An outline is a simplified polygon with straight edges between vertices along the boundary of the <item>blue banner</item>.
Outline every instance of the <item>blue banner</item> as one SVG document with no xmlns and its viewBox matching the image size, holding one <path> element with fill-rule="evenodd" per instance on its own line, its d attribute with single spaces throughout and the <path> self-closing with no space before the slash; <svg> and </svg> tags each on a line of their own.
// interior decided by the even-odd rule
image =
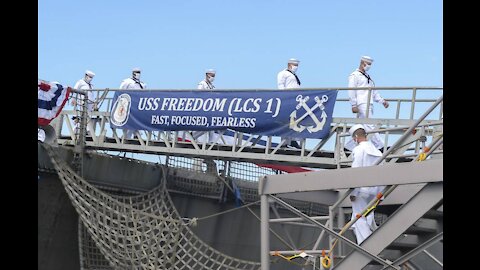
<svg viewBox="0 0 480 270">
<path fill-rule="evenodd" d="M 194 131 L 221 130 L 230 129 L 246 133 L 270 136 L 278 136 L 298 138 L 323 138 L 328 135 L 337 94 L 337 91 L 320 90 L 316 91 L 296 90 L 280 90 L 276 91 L 150 91 L 116 91 L 111 112 L 111 123 L 113 127 L 132 130 L 163 131 L 187 130 Z"/>
</svg>

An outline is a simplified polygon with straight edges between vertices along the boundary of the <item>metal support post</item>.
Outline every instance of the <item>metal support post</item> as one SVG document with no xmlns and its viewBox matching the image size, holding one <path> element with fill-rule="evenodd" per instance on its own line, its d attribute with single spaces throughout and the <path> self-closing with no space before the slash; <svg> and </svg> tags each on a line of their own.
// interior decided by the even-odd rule
<svg viewBox="0 0 480 270">
<path fill-rule="evenodd" d="M 416 99 L 416 95 L 417 89 L 415 88 L 413 88 L 412 96 L 411 109 L 410 115 L 410 119 L 413 119 L 414 115 L 415 105 Z"/>
<path fill-rule="evenodd" d="M 369 87 L 368 92 L 367 104 L 366 113 L 366 117 L 364 118 L 369 118 L 370 114 L 369 116 L 370 105 L 371 107 L 371 101 L 372 89 L 370 88 Z"/>
<path fill-rule="evenodd" d="M 329 227 L 331 231 L 334 231 L 334 222 L 335 212 L 334 214 L 335 209 L 330 206 L 329 207 L 329 218 L 330 224 L 329 222 Z M 335 238 L 331 235 L 329 235 L 329 249 L 332 249 L 333 245 L 335 241 Z M 332 258 L 335 256 L 335 250 L 332 250 Z M 333 259 L 331 267 L 333 267 Z"/>
<path fill-rule="evenodd" d="M 337 129 L 335 133 L 336 133 L 335 145 L 334 158 L 335 161 L 337 166 L 337 169 L 340 169 L 340 162 L 342 158 L 341 152 L 344 150 L 340 148 L 343 147 L 344 147 L 345 143 L 342 141 L 340 141 L 345 139 L 341 138 L 340 137 L 340 129 Z M 346 127 L 344 124 L 343 131 L 344 133 L 346 128 Z"/>
<path fill-rule="evenodd" d="M 439 119 L 439 120 L 443 120 L 443 103 L 442 103 L 440 108 Z"/>
<path fill-rule="evenodd" d="M 388 146 L 388 141 L 390 132 L 389 131 L 385 131 L 384 138 L 384 144 L 385 150 Z M 387 125 L 386 128 L 388 129 L 390 126 L 391 125 Z"/>
<path fill-rule="evenodd" d="M 343 207 L 339 207 L 338 212 L 337 225 L 340 229 L 341 228 L 345 225 L 345 215 Z M 338 246 L 338 256 L 343 256 L 343 242 L 340 242 Z"/>
<path fill-rule="evenodd" d="M 64 116 L 65 115 L 61 114 L 59 115 L 58 116 L 58 120 L 55 127 L 56 137 L 57 138 L 61 138 L 61 131 L 63 126 Z M 66 118 L 68 122 L 68 117 L 66 117 Z"/>
<path fill-rule="evenodd" d="M 85 143 L 86 145 L 87 119 L 88 116 L 87 111 L 87 107 L 88 97 L 87 93 L 84 93 L 83 98 L 83 104 L 79 106 L 81 111 L 80 122 L 79 132 L 77 132 L 75 140 L 76 144 L 74 148 L 74 157 L 72 167 L 75 169 L 76 173 L 83 177 L 83 166 Z"/>
<path fill-rule="evenodd" d="M 395 119 L 399 119 L 400 110 L 401 104 L 401 100 L 398 100 L 397 102 L 396 115 Z M 395 125 L 396 128 L 398 125 Z"/>
<path fill-rule="evenodd" d="M 270 253 L 269 226 L 269 208 L 268 195 L 261 195 L 261 251 L 261 270 L 270 270 L 270 256 L 269 251 Z"/>
</svg>

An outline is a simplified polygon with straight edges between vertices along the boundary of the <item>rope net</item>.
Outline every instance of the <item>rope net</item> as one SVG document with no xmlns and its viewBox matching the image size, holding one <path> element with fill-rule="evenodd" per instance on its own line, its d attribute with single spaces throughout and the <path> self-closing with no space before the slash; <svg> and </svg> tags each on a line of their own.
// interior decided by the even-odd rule
<svg viewBox="0 0 480 270">
<path fill-rule="evenodd" d="M 214 249 L 198 238 L 181 218 L 175 207 L 166 189 L 166 174 L 164 170 L 162 182 L 158 187 L 141 195 L 129 196 L 110 195 L 91 185 L 73 171 L 65 161 L 59 159 L 50 146 L 45 147 L 71 201 L 79 216 L 79 237 L 81 264 L 81 269 L 223 269 L 260 269 L 260 263 L 238 259 L 222 253 Z"/>
</svg>

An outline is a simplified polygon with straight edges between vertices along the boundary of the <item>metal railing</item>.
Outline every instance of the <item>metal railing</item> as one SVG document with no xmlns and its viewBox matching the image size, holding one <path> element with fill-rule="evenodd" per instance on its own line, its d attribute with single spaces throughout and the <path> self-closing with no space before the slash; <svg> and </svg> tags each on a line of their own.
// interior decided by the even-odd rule
<svg viewBox="0 0 480 270">
<path fill-rule="evenodd" d="M 443 152 L 435 150 L 443 143 L 442 136 L 434 137 L 434 128 L 443 126 L 443 94 L 438 98 L 417 98 L 419 92 L 444 91 L 442 87 L 390 87 L 380 88 L 368 88 L 370 99 L 372 89 L 388 91 L 411 91 L 411 98 L 384 98 L 391 103 L 396 103 L 395 115 L 391 116 L 381 112 L 382 118 L 369 118 L 342 117 L 346 110 L 339 112 L 339 104 L 350 109 L 349 100 L 344 98 L 337 98 L 329 136 L 322 140 L 316 139 L 306 139 L 301 143 L 302 149 L 284 149 L 280 146 L 282 142 L 280 137 L 249 134 L 244 138 L 243 133 L 235 132 L 233 141 L 220 133 L 220 139 L 212 142 L 196 141 L 199 132 L 185 131 L 184 135 L 188 141 L 179 140 L 180 131 L 136 131 L 136 138 L 129 140 L 123 131 L 110 127 L 110 116 L 113 99 L 112 94 L 119 89 L 91 90 L 102 97 L 98 102 L 98 111 L 89 112 L 88 121 L 83 121 L 82 129 L 86 131 L 85 125 L 89 125 L 85 147 L 90 149 L 163 155 L 170 157 L 169 161 L 186 158 L 195 164 L 195 159 L 214 158 L 219 161 L 253 163 L 251 162 L 277 163 L 281 162 L 299 166 L 332 169 L 346 167 L 351 160 L 345 150 L 345 138 L 349 136 L 347 131 L 351 125 L 359 123 L 376 125 L 377 128 L 367 133 L 383 133 L 386 147 L 391 140 L 393 145 L 387 149 L 377 164 L 386 159 L 395 161 L 399 158 L 418 157 L 426 147 L 426 143 L 430 140 L 430 150 L 426 156 Z M 353 189 L 349 189 L 329 210 L 329 215 L 317 218 L 301 217 L 324 229 L 315 243 L 314 252 L 327 231 L 330 237 L 341 239 L 348 245 L 386 266 L 390 264 L 372 254 L 358 248 L 333 231 L 336 210 Z M 56 122 L 57 141 L 61 144 L 79 147 L 75 130 L 69 117 L 79 115 L 79 112 L 67 106 L 61 113 Z M 419 137 L 407 145 L 415 144 L 414 148 L 408 148 L 405 153 L 394 153 L 394 151 L 414 131 L 419 133 Z M 415 112 L 420 111 L 419 104 L 431 104 L 432 104 L 421 117 L 415 120 Z M 345 91 L 365 88 L 313 88 L 297 90 L 320 90 Z M 408 117 L 400 117 L 401 105 L 410 103 Z M 288 224 L 300 225 L 297 219 L 278 220 L 269 222 L 284 222 Z M 290 209 L 290 205 L 273 196 L 273 198 L 284 208 Z M 440 104 L 438 117 L 427 119 Z M 227 89 L 221 91 L 244 91 L 247 89 Z M 395 187 L 388 186 L 385 190 L 390 187 L 385 195 L 391 193 Z M 182 91 L 180 90 L 138 90 L 142 91 Z M 262 195 L 262 213 L 269 210 L 263 209 L 265 199 Z M 85 92 L 75 90 L 81 99 Z M 275 91 L 279 89 L 258 89 L 249 91 L 268 90 Z M 319 219 L 328 221 L 324 225 L 318 222 Z M 367 103 L 367 117 L 368 117 L 370 103 Z M 333 150 L 329 149 L 329 143 L 333 143 Z M 265 145 L 259 143 L 264 137 Z M 343 225 L 340 219 L 336 226 Z M 262 262 L 266 259 L 262 254 Z M 337 216 L 344 215 L 341 211 Z M 275 172 L 268 170 L 267 174 Z"/>
<path fill-rule="evenodd" d="M 340 233 L 334 233 L 334 218 L 336 214 L 336 210 L 350 194 L 354 190 L 351 188 L 343 194 L 338 201 L 333 204 L 329 209 L 329 215 L 321 218 L 328 221 L 323 225 L 317 221 L 319 218 L 313 218 L 306 215 L 274 196 L 270 195 L 266 195 L 260 190 L 262 197 L 262 204 L 268 204 L 269 198 L 274 200 L 301 217 L 308 222 L 318 226 L 323 229 L 312 250 L 309 250 L 310 254 L 320 254 L 322 250 L 316 250 L 320 242 L 324 236 L 324 232 L 328 233 L 330 237 L 329 246 L 331 251 L 339 239 L 343 243 L 352 247 L 356 250 L 384 265 L 394 268 L 397 268 L 390 265 L 385 261 L 358 246 L 353 245 L 350 241 L 341 235 L 348 229 L 358 220 L 361 215 L 350 221 L 344 226 L 343 221 L 337 220 L 337 227 L 343 227 Z M 390 128 L 383 130 L 387 132 L 402 130 L 403 134 L 391 147 L 387 149 L 374 165 L 378 165 L 386 159 L 396 157 L 404 157 L 408 155 L 401 155 L 391 156 L 390 153 L 394 152 L 412 133 L 416 128 L 421 127 L 421 137 L 426 135 L 424 125 L 420 123 L 439 105 L 443 102 L 443 95 L 442 95 L 417 119 L 409 127 L 395 128 Z M 443 135 L 434 137 L 429 146 L 422 145 L 422 153 L 409 154 L 408 156 L 415 156 L 415 160 L 424 160 L 436 150 L 443 143 Z M 278 251 L 266 253 L 262 253 L 262 269 L 269 269 L 268 262 L 268 254 L 272 255 L 279 254 L 298 254 L 298 251 Z M 262 206 L 262 232 L 265 233 L 263 226 L 268 228 L 269 219 L 269 214 L 264 206 Z M 386 186 L 382 192 L 384 199 L 399 185 L 392 185 Z M 374 198 L 365 208 L 362 212 L 366 211 L 372 207 L 376 202 L 378 198 Z M 337 133 L 337 141 L 348 135 L 344 128 L 342 133 Z M 268 238 L 262 238 L 263 244 L 262 250 L 268 249 Z M 427 125 L 443 125 L 443 120 L 437 123 Z M 284 219 L 279 219 L 275 222 L 288 222 Z M 339 245 L 339 253 L 342 257 L 342 247 Z M 378 130 L 374 130 L 369 132 L 370 134 Z M 337 240 L 332 245 L 333 239 Z M 336 152 L 340 148 L 336 147 Z M 343 211 L 338 216 L 343 215 Z M 263 215 L 267 216 L 264 219 Z M 419 149 L 417 146 L 417 153 Z M 287 221 L 292 224 L 290 220 Z"/>
<path fill-rule="evenodd" d="M 353 224 L 355 220 L 350 221 L 347 226 L 343 227 L 340 233 L 335 232 L 333 225 L 334 219 L 333 211 L 331 210 L 329 216 L 313 217 L 309 216 L 287 203 L 278 198 L 276 191 L 272 190 L 272 184 L 267 188 L 264 186 L 269 182 L 265 179 L 260 187 L 261 201 L 261 234 L 262 252 L 261 256 L 262 264 L 262 270 L 268 270 L 270 262 L 269 257 L 280 254 L 283 255 L 300 254 L 304 253 L 304 257 L 308 255 L 313 258 L 324 257 L 326 249 L 318 249 L 319 244 L 326 232 L 331 237 L 339 240 L 365 256 L 378 262 L 384 266 L 391 267 L 383 269 L 399 269 L 397 265 L 410 259 L 436 242 L 440 239 L 441 233 L 437 236 L 420 245 L 412 251 L 397 259 L 395 262 L 391 263 L 381 258 L 349 240 L 341 234 L 350 227 L 348 226 Z M 309 249 L 305 248 L 293 250 L 271 251 L 270 249 L 268 231 L 269 223 L 279 223 L 305 226 L 310 224 L 318 227 L 322 231 L 313 248 Z M 270 215 L 268 209 L 268 205 L 273 201 L 278 203 L 301 218 L 294 218 L 270 219 Z M 431 179 L 404 180 L 392 186 L 387 186 L 388 190 L 384 194 L 385 199 L 392 192 L 397 185 L 409 183 L 411 181 L 425 182 L 425 183 L 437 181 L 438 174 Z M 442 138 L 438 138 L 429 145 L 430 150 L 422 154 L 426 155 L 422 158 L 427 158 L 442 142 Z M 298 185 L 305 184 L 304 180 L 300 183 L 292 176 L 291 180 L 298 184 L 283 188 L 281 190 L 291 190 L 292 193 L 298 190 Z M 273 181 L 277 186 L 286 183 L 282 180 L 280 183 L 273 175 L 269 180 Z M 305 187 L 300 191 L 319 190 L 323 189 L 310 189 L 310 187 Z M 310 176 L 309 180 L 319 180 L 314 176 Z M 299 221 L 301 220 L 307 223 L 295 223 L 292 221 Z M 341 227 L 343 223 L 337 222 L 337 228 Z M 336 258 L 344 257 L 341 252 Z M 344 196 L 335 204 L 339 205 Z M 332 250 L 331 240 L 328 250 Z M 325 224 L 319 223 L 320 220 L 326 221 Z M 371 202 L 365 209 L 372 207 Z M 424 170 L 431 171 L 432 168 L 429 167 Z M 310 261 L 306 260 L 305 266 Z M 324 177 L 326 179 L 333 180 L 328 177 Z M 329 184 L 329 186 L 335 186 L 335 184 Z M 376 178 L 381 179 L 378 175 Z M 315 185 L 320 186 L 321 184 Z"/>
<path fill-rule="evenodd" d="M 435 91 L 442 92 L 443 88 L 439 87 L 379 87 L 366 89 L 397 93 L 412 92 L 411 99 L 405 98 L 384 98 L 391 103 L 398 102 L 395 114 L 386 115 L 386 112 L 376 113 L 382 117 L 366 119 L 353 117 L 348 100 L 341 97 L 337 98 L 334 114 L 329 136 L 323 139 L 304 139 L 301 145 L 303 149 L 290 149 L 281 147 L 282 139 L 278 136 L 263 136 L 234 132 L 233 138 L 220 132 L 217 141 L 197 141 L 198 132 L 185 131 L 183 134 L 188 141 L 178 139 L 183 133 L 176 131 L 136 131 L 136 137 L 132 139 L 128 138 L 122 130 L 110 127 L 110 113 L 114 91 L 119 89 L 99 89 L 93 90 L 97 96 L 102 97 L 98 102 L 98 111 L 92 111 L 89 116 L 92 121 L 88 121 L 89 131 L 85 147 L 92 149 L 168 155 L 202 158 L 215 158 L 225 160 L 238 160 L 275 163 L 288 163 L 292 165 L 330 169 L 348 166 L 348 159 L 343 151 L 344 145 L 344 134 L 351 125 L 358 123 L 372 124 L 381 127 L 375 130 L 384 135 L 385 141 L 391 141 L 401 133 L 401 129 L 392 129 L 392 127 L 408 127 L 414 123 L 414 112 L 420 110 L 421 105 L 435 102 L 436 98 L 417 98 L 418 92 L 431 93 L 436 96 Z M 59 117 L 55 127 L 59 143 L 65 145 L 74 145 L 75 129 L 70 117 L 78 114 L 74 109 L 67 105 Z M 421 130 L 428 138 L 432 132 L 432 127 L 442 122 L 443 106 L 440 107 L 438 117 L 423 120 L 420 124 L 425 128 Z M 344 93 L 349 90 L 366 88 L 303 88 L 298 90 L 329 90 Z M 410 102 L 409 117 L 401 117 L 400 112 L 401 105 Z M 226 89 L 221 91 L 246 91 L 246 89 Z M 183 90 L 137 90 L 141 91 L 185 91 Z M 266 90 L 277 91 L 278 89 L 252 89 L 248 91 Z"/>
</svg>

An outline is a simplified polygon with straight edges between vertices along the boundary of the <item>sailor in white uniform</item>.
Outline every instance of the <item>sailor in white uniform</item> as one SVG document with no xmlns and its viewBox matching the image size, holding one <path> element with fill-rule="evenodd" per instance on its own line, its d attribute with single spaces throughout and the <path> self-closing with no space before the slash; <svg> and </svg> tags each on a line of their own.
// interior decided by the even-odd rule
<svg viewBox="0 0 480 270">
<path fill-rule="evenodd" d="M 205 75 L 205 79 L 199 82 L 197 88 L 197 89 L 204 90 L 212 90 L 215 88 L 213 84 L 214 79 L 215 81 L 216 71 L 213 69 L 207 69 Z"/>
<path fill-rule="evenodd" d="M 207 69 L 205 72 L 205 79 L 198 83 L 197 89 L 202 90 L 211 90 L 216 89 L 212 82 L 215 80 L 216 72 L 214 69 Z M 196 137 L 196 141 L 200 143 L 207 142 L 214 142 L 221 143 L 221 141 L 217 140 L 219 135 L 213 131 L 203 132 L 194 131 L 192 136 Z M 202 165 L 200 164 L 205 163 L 207 168 L 207 172 L 216 174 L 218 173 L 216 164 L 214 160 L 210 158 L 203 159 L 194 159 L 194 163 L 193 165 L 194 169 L 201 170 Z M 203 134 L 201 135 L 197 137 L 197 134 Z"/>
<path fill-rule="evenodd" d="M 91 71 L 86 69 L 84 78 L 78 80 L 74 86 L 74 89 L 83 90 L 89 90 L 93 89 L 93 85 L 91 82 L 96 74 Z M 94 92 L 92 91 L 88 91 L 87 94 L 88 95 L 87 110 L 89 112 L 93 111 L 96 107 L 95 100 L 96 102 L 96 96 Z M 80 107 L 83 103 L 83 101 L 80 97 L 79 94 L 76 94 L 74 100 L 73 98 L 71 103 L 74 107 L 78 104 Z"/>
<path fill-rule="evenodd" d="M 87 118 L 90 122 L 87 123 L 87 131 L 91 132 L 91 129 L 95 130 L 96 124 L 96 119 L 91 117 L 91 112 L 98 110 L 96 98 L 96 95 L 94 91 L 87 91 L 87 113 L 90 117 Z M 78 80 L 74 86 L 74 89 L 83 90 L 93 90 L 93 85 L 91 82 L 96 74 L 90 70 L 86 70 L 84 78 Z M 83 106 L 83 97 L 78 94 L 74 94 L 71 103 L 74 107 L 75 112 L 81 109 L 76 106 Z"/>
<path fill-rule="evenodd" d="M 289 59 L 287 65 L 287 69 L 285 69 L 279 72 L 277 76 L 277 83 L 278 89 L 284 89 L 299 88 L 301 84 L 301 83 L 296 73 L 300 61 L 294 58 L 290 58 L 292 59 Z"/>
<path fill-rule="evenodd" d="M 300 61 L 294 58 L 289 59 L 287 64 L 287 68 L 279 72 L 277 76 L 277 83 L 278 89 L 290 89 L 299 88 L 301 84 L 300 80 L 296 73 Z M 301 140 L 300 138 L 296 138 L 282 137 L 282 140 L 285 139 L 285 145 L 290 146 L 300 149 L 301 148 L 296 140 Z"/>
<path fill-rule="evenodd" d="M 234 141 L 231 137 L 227 136 L 223 136 L 223 138 L 217 133 L 213 131 L 208 131 L 208 133 L 206 133 L 197 138 L 197 141 L 200 142 L 206 141 L 209 142 L 216 142 L 220 144 L 223 143 L 230 145 L 232 145 Z M 211 90 L 215 89 L 213 82 L 215 79 L 216 74 L 216 70 L 212 69 L 207 69 L 205 72 L 205 79 L 199 82 L 197 88 L 197 89 L 202 90 Z M 196 131 L 195 133 L 199 134 Z"/>
<path fill-rule="evenodd" d="M 132 77 L 123 80 L 119 88 L 125 90 L 141 90 L 146 88 L 146 84 L 144 82 L 140 81 L 141 69 L 139 68 L 133 68 L 132 71 Z M 126 138 L 131 139 L 135 133 L 136 132 L 132 130 L 128 130 L 124 129 L 124 132 L 126 132 Z"/>
<path fill-rule="evenodd" d="M 375 84 L 373 80 L 367 72 L 370 68 L 373 62 L 372 58 L 368 56 L 362 56 L 359 67 L 349 75 L 348 82 L 348 88 L 363 87 L 375 87 Z M 357 113 L 357 118 L 367 118 L 366 114 L 368 101 L 368 90 L 349 90 L 348 92 L 350 104 L 351 104 L 353 113 Z M 382 98 L 377 90 L 371 90 L 370 104 L 369 109 L 369 118 L 373 117 L 373 101 L 380 103 L 386 108 L 390 107 L 388 101 Z M 379 149 L 384 148 L 384 142 L 379 133 L 374 133 L 371 139 L 373 144 Z M 348 141 L 345 146 L 348 150 L 352 150 L 354 146 L 353 141 Z M 375 129 L 375 125 L 365 125 L 367 131 Z"/>
<path fill-rule="evenodd" d="M 353 157 L 352 168 L 359 167 L 373 166 L 378 159 L 382 156 L 382 153 L 369 141 L 367 139 L 364 125 L 358 124 L 352 127 L 349 132 L 357 146 L 353 149 L 352 154 Z M 363 209 L 367 206 L 369 202 L 373 200 L 379 192 L 383 191 L 386 186 L 374 186 L 370 187 L 365 187 L 355 188 L 350 195 L 350 199 L 352 203 L 352 215 L 351 220 L 355 219 L 356 215 L 361 213 Z M 352 227 L 356 236 L 358 244 L 361 244 L 377 227 L 374 218 L 374 212 L 373 210 L 365 217 L 361 217 Z"/>
<path fill-rule="evenodd" d="M 140 68 L 134 68 L 132 71 L 132 77 L 130 78 L 125 79 L 121 82 L 120 89 L 129 90 L 140 89 L 144 89 L 146 88 L 146 84 L 140 80 L 141 71 Z"/>
<path fill-rule="evenodd" d="M 216 74 L 216 70 L 212 69 L 207 69 L 205 72 L 205 79 L 199 82 L 197 86 L 197 89 L 202 90 L 211 90 L 215 89 L 213 82 L 215 79 Z M 203 143 L 204 141 L 208 142 L 212 142 L 216 141 L 217 143 L 221 143 L 221 141 L 217 141 L 217 139 L 219 135 L 217 134 L 213 131 L 212 131 L 205 132 L 194 132 L 193 134 L 196 138 L 198 142 Z M 204 134 L 198 137 L 194 135 L 198 134 Z"/>
</svg>

